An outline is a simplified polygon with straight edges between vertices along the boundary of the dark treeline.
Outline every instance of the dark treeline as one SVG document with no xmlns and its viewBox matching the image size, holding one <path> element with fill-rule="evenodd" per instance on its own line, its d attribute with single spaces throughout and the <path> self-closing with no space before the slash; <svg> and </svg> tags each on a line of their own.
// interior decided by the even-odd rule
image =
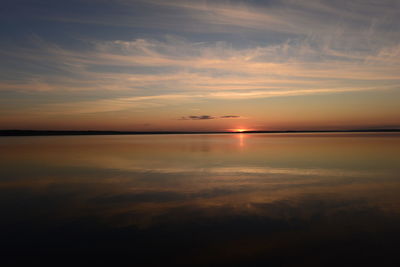
<svg viewBox="0 0 400 267">
<path fill-rule="evenodd" d="M 294 130 L 280 131 L 254 131 L 232 132 L 223 132 L 203 131 L 205 132 L 197 131 L 198 132 L 192 131 L 94 131 L 88 130 L 90 131 L 50 130 L 0 130 L 0 136 L 53 136 L 76 135 L 141 135 L 164 134 L 223 134 L 254 133 L 346 133 L 379 132 L 400 132 L 400 129 L 358 129 L 356 130 L 300 130 L 292 131 Z"/>
</svg>

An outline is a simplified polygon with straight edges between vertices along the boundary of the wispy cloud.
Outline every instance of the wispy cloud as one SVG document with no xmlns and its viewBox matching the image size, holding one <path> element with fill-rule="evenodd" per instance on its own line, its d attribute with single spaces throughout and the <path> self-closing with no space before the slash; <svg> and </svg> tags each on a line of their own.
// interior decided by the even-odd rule
<svg viewBox="0 0 400 267">
<path fill-rule="evenodd" d="M 179 118 L 182 120 L 207 120 L 214 119 L 217 118 L 209 115 L 202 115 L 198 116 L 196 115 L 192 115 L 190 116 L 186 116 Z"/>
<path fill-rule="evenodd" d="M 240 118 L 240 116 L 234 115 L 223 115 L 225 116 L 220 116 L 220 118 Z"/>
<path fill-rule="evenodd" d="M 240 118 L 240 116 L 236 115 L 229 115 L 219 116 L 201 115 L 191 115 L 189 116 L 184 116 L 179 119 L 182 120 L 203 120 L 220 119 L 225 119 Z"/>
<path fill-rule="evenodd" d="M 51 88 L 52 82 L 65 89 L 79 87 L 83 90 L 94 88 L 114 90 L 142 90 L 148 87 L 164 88 L 184 91 L 219 90 L 239 90 L 303 88 L 321 89 L 321 83 L 326 90 L 330 87 L 335 88 L 344 83 L 353 83 L 355 87 L 371 86 L 371 82 L 385 80 L 393 84 L 397 82 L 399 77 L 397 68 L 393 68 L 393 64 L 398 64 L 395 58 L 398 52 L 398 46 L 381 48 L 379 50 L 357 55 L 335 51 L 331 49 L 314 47 L 307 43 L 298 44 L 285 42 L 283 44 L 240 49 L 234 48 L 227 43 L 192 43 L 185 40 L 169 37 L 164 41 L 138 39 L 133 41 L 96 42 L 92 51 L 83 53 L 45 46 L 39 54 L 29 51 L 14 51 L 16 57 L 24 57 L 25 53 L 32 62 L 59 67 L 61 61 L 68 76 L 57 77 L 57 75 L 35 74 L 35 81 L 40 80 L 44 87 Z M 26 80 L 16 82 L 23 88 L 29 87 L 32 82 Z M 16 84 L 8 86 L 15 88 Z M 33 90 L 39 86 L 32 86 Z"/>
</svg>

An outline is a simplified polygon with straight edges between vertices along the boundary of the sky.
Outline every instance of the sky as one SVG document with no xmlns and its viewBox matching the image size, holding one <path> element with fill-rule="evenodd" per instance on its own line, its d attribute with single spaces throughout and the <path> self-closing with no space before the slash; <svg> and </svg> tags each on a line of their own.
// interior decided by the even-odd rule
<svg viewBox="0 0 400 267">
<path fill-rule="evenodd" d="M 265 0 L 232 1 L 174 0 L 3 0 L 0 12 L 0 129 L 75 130 L 182 131 L 228 131 L 240 129 L 255 130 L 311 130 L 385 128 L 400 128 L 400 0 Z"/>
</svg>

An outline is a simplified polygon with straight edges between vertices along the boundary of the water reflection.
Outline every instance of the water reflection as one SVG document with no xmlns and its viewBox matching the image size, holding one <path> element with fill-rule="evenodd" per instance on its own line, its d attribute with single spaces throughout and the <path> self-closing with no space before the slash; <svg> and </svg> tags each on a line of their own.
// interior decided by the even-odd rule
<svg viewBox="0 0 400 267">
<path fill-rule="evenodd" d="M 242 149 L 243 148 L 245 144 L 244 140 L 245 141 L 246 134 L 240 133 L 238 134 L 237 134 L 239 141 L 239 145 Z"/>
<path fill-rule="evenodd" d="M 373 135 L 352 134 L 293 135 L 237 134 L 227 135 L 32 137 L 0 139 L 1 155 L 0 205 L 3 218 L 0 223 L 3 229 L 7 229 L 1 249 L 11 255 L 16 255 L 22 251 L 31 256 L 81 258 L 93 260 L 118 260 L 132 262 L 198 264 L 232 264 L 317 265 L 338 264 L 346 259 L 353 263 L 375 263 L 383 265 L 397 262 L 395 244 L 399 241 L 400 181 L 400 138 L 397 134 Z"/>
</svg>

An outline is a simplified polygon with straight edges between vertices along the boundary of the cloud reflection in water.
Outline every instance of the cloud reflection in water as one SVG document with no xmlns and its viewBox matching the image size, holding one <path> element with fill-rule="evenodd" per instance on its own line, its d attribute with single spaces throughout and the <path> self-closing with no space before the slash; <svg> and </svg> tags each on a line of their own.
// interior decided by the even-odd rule
<svg viewBox="0 0 400 267">
<path fill-rule="evenodd" d="M 379 242 L 384 243 L 383 249 L 399 239 L 400 139 L 397 136 L 327 136 L 322 138 L 304 138 L 304 136 L 276 136 L 273 135 L 105 136 L 105 137 L 2 138 L 0 200 L 3 219 L 1 225 L 9 229 L 7 248 L 12 254 L 21 249 L 35 253 L 38 249 L 52 255 L 62 251 L 80 254 L 81 250 L 67 242 L 69 232 L 76 242 L 82 242 L 78 234 L 89 235 L 82 246 L 82 251 L 93 249 L 93 252 L 107 250 L 112 255 L 138 250 L 147 255 L 152 252 L 176 263 L 201 263 L 275 262 L 284 260 L 279 257 L 293 253 L 308 265 L 312 259 L 322 263 L 334 253 L 341 255 L 354 254 L 355 259 L 360 251 L 374 250 Z M 325 246 L 328 249 L 318 256 L 311 257 L 311 251 Z M 48 240 L 61 250 L 54 254 Z M 32 237 L 39 233 L 46 238 L 40 240 Z M 100 238 L 106 236 L 107 244 Z M 361 249 L 354 251 L 353 245 Z"/>
</svg>

